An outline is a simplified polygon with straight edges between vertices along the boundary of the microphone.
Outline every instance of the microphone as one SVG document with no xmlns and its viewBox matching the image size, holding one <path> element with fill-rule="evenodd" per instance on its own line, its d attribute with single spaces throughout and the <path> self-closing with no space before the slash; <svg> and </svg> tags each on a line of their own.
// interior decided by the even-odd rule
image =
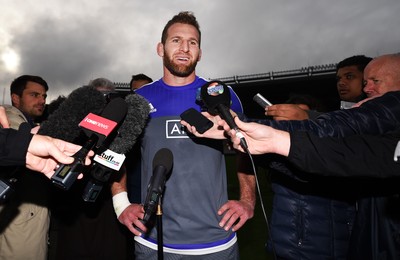
<svg viewBox="0 0 400 260">
<path fill-rule="evenodd" d="M 142 222 L 147 223 L 155 211 L 159 201 L 164 191 L 166 181 L 168 173 L 171 171 L 173 164 L 173 155 L 171 151 L 166 148 L 161 148 L 155 155 L 153 161 L 153 174 L 148 185 L 147 194 L 144 206 L 145 214 Z"/>
<path fill-rule="evenodd" d="M 101 114 L 101 116 L 97 116 L 96 114 L 90 113 L 82 120 L 79 126 L 81 126 L 89 138 L 78 152 L 73 155 L 75 159 L 73 163 L 69 165 L 65 165 L 63 164 L 59 165 L 51 179 L 53 183 L 64 190 L 68 190 L 72 185 L 78 176 L 84 169 L 84 160 L 89 151 L 102 145 L 104 140 L 117 126 L 124 118 L 127 112 L 127 105 L 122 98 L 118 98 L 112 100 L 104 109 Z"/>
<path fill-rule="evenodd" d="M 118 131 L 118 136 L 114 139 L 110 145 L 109 149 L 121 154 L 127 153 L 134 145 L 141 134 L 147 122 L 148 117 L 150 112 L 150 107 L 149 103 L 145 98 L 138 94 L 130 94 L 125 97 L 125 101 L 128 106 L 128 111 L 125 119 Z"/>
<path fill-rule="evenodd" d="M 66 141 L 78 144 L 77 139 L 84 137 L 78 124 L 90 113 L 98 114 L 103 110 L 106 105 L 106 101 L 104 95 L 93 87 L 89 86 L 83 86 L 71 92 L 63 103 L 49 116 L 47 120 L 42 123 L 38 132 L 39 134 L 46 135 Z"/>
<path fill-rule="evenodd" d="M 102 189 L 104 183 L 108 181 L 112 173 L 119 171 L 125 159 L 125 155 L 133 147 L 144 128 L 150 112 L 150 107 L 148 101 L 138 94 L 130 94 L 125 97 L 125 101 L 128 106 L 128 111 L 125 119 L 119 128 L 117 136 L 111 141 L 107 150 L 103 151 L 105 149 L 98 149 L 102 151 L 95 155 L 93 164 L 90 172 L 92 177 L 86 185 L 82 197 L 85 202 L 95 202 Z"/>
<path fill-rule="evenodd" d="M 218 114 L 226 121 L 230 128 L 236 130 L 236 136 L 240 138 L 240 142 L 242 147 L 246 150 L 248 149 L 247 143 L 243 135 L 240 131 L 235 122 L 230 112 L 231 100 L 231 94 L 229 88 L 223 82 L 219 81 L 210 81 L 201 87 L 201 93 L 200 91 L 201 98 L 208 110 L 208 112 L 214 115 Z"/>
</svg>

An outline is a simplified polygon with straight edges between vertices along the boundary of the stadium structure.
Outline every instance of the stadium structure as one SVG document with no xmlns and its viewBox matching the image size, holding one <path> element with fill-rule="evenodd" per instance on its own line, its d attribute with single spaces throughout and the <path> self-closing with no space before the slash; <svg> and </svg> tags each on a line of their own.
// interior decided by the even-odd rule
<svg viewBox="0 0 400 260">
<path fill-rule="evenodd" d="M 245 113 L 248 117 L 260 118 L 264 117 L 264 110 L 253 101 L 253 96 L 258 93 L 262 95 L 274 104 L 285 103 L 288 99 L 294 95 L 309 95 L 315 97 L 319 102 L 321 112 L 335 110 L 339 108 L 339 98 L 336 87 L 336 64 L 321 65 L 305 67 L 298 69 L 238 76 L 215 78 L 209 80 L 219 80 L 231 86 L 241 99 Z M 123 94 L 130 93 L 129 83 L 124 83 L 116 82 L 117 91 Z"/>
</svg>

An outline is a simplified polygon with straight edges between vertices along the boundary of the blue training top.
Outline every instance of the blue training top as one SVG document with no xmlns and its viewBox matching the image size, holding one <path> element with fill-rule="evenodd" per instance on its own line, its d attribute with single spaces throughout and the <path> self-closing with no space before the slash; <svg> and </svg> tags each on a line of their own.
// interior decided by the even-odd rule
<svg viewBox="0 0 400 260">
<path fill-rule="evenodd" d="M 226 231 L 218 225 L 222 217 L 216 213 L 222 205 L 228 201 L 226 172 L 222 141 L 203 138 L 197 138 L 185 132 L 183 127 L 180 123 L 180 114 L 191 107 L 201 111 L 201 102 L 195 100 L 199 90 L 208 81 L 197 76 L 193 83 L 183 86 L 175 87 L 167 85 L 160 79 L 139 89 L 135 92 L 147 99 L 151 105 L 150 119 L 144 131 L 144 135 L 141 141 L 142 167 L 141 195 L 143 204 L 147 194 L 147 189 L 152 173 L 152 164 L 154 156 L 159 149 L 167 148 L 172 151 L 174 159 L 173 170 L 166 184 L 162 205 L 163 236 L 165 252 L 185 254 L 203 254 L 221 251 L 232 245 L 236 240 L 235 234 L 231 231 Z M 142 237 L 135 237 L 136 241 L 157 250 L 157 231 L 155 226 L 149 234 Z M 232 102 L 231 108 L 236 112 L 243 113 L 242 105 L 236 95 L 230 87 Z"/>
</svg>

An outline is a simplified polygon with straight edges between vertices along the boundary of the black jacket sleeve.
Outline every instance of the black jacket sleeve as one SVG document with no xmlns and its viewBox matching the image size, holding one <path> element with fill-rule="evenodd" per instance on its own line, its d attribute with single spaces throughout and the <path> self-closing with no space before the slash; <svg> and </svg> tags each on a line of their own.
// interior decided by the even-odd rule
<svg viewBox="0 0 400 260">
<path fill-rule="evenodd" d="M 300 130 L 310 132 L 321 137 L 343 137 L 358 134 L 374 135 L 386 133 L 390 131 L 394 131 L 400 127 L 400 91 L 389 92 L 382 96 L 373 99 L 366 102 L 359 107 L 350 109 L 338 110 L 322 114 L 314 120 L 294 120 L 285 121 L 265 120 L 247 120 L 258 122 L 262 124 L 268 125 L 274 128 L 291 132 Z"/>
<path fill-rule="evenodd" d="M 25 165 L 26 161 L 26 155 L 28 147 L 33 135 L 30 132 L 30 126 L 25 127 L 23 123 L 19 129 L 20 130 L 8 129 L 0 129 L 0 166 L 12 166 Z"/>
<path fill-rule="evenodd" d="M 363 135 L 355 135 L 343 138 L 320 138 L 312 134 L 300 131 L 291 133 L 291 146 L 288 157 L 289 161 L 305 171 L 327 176 L 368 177 L 375 177 L 379 178 L 400 176 L 400 162 L 394 162 L 394 153 L 397 144 L 400 139 L 400 129 L 398 131 L 379 136 Z"/>
</svg>

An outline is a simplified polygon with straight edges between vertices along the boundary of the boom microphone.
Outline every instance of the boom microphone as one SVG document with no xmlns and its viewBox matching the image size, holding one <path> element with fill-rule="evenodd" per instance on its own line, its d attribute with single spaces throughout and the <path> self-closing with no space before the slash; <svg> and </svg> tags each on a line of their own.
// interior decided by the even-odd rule
<svg viewBox="0 0 400 260">
<path fill-rule="evenodd" d="M 67 165 L 61 164 L 54 174 L 51 179 L 54 184 L 66 190 L 70 188 L 79 174 L 83 171 L 85 158 L 89 151 L 96 147 L 97 148 L 101 145 L 106 137 L 111 134 L 114 129 L 122 122 L 126 115 L 127 111 L 127 104 L 122 98 L 113 99 L 105 108 L 100 116 L 90 113 L 83 119 L 79 125 L 84 128 L 89 137 L 83 146 L 77 153 L 72 156 L 76 159 L 71 165 Z"/>
<path fill-rule="evenodd" d="M 222 119 L 226 121 L 230 128 L 236 130 L 236 135 L 240 138 L 240 142 L 243 148 L 246 150 L 248 149 L 247 143 L 243 135 L 240 131 L 235 122 L 230 112 L 231 100 L 231 94 L 229 89 L 223 82 L 219 81 L 210 81 L 201 87 L 201 98 L 207 108 L 209 113 L 215 115 L 220 115 Z"/>
<path fill-rule="evenodd" d="M 100 193 L 104 183 L 108 181 L 112 173 L 118 171 L 122 165 L 125 159 L 125 155 L 133 147 L 144 128 L 147 121 L 150 110 L 150 107 L 148 101 L 138 94 L 130 94 L 125 97 L 125 101 L 128 105 L 128 111 L 124 121 L 118 130 L 118 134 L 112 141 L 109 146 L 108 150 L 98 153 L 94 158 L 94 162 L 90 172 L 92 177 L 87 184 L 84 190 L 82 197 L 86 202 L 94 202 Z"/>
<path fill-rule="evenodd" d="M 102 111 L 106 104 L 106 100 L 103 94 L 95 89 L 94 87 L 88 86 L 83 86 L 71 92 L 63 103 L 49 116 L 47 120 L 42 123 L 38 132 L 40 134 L 63 140 L 74 143 L 78 143 L 77 141 L 80 137 L 84 136 L 78 124 L 90 113 L 98 114 Z"/>
<path fill-rule="evenodd" d="M 128 105 L 128 111 L 125 120 L 120 127 L 118 136 L 116 137 L 110 145 L 109 149 L 118 153 L 123 154 L 127 153 L 133 146 L 136 142 L 138 138 L 141 134 L 147 122 L 148 117 L 150 112 L 150 106 L 147 100 L 138 94 L 130 94 L 125 97 L 125 101 Z"/>
<path fill-rule="evenodd" d="M 159 201 L 164 191 L 167 175 L 171 171 L 173 164 L 173 155 L 171 151 L 166 148 L 161 148 L 155 155 L 153 161 L 153 174 L 150 180 L 148 187 L 147 194 L 144 206 L 145 214 L 142 222 L 147 223 L 155 211 Z"/>
</svg>

